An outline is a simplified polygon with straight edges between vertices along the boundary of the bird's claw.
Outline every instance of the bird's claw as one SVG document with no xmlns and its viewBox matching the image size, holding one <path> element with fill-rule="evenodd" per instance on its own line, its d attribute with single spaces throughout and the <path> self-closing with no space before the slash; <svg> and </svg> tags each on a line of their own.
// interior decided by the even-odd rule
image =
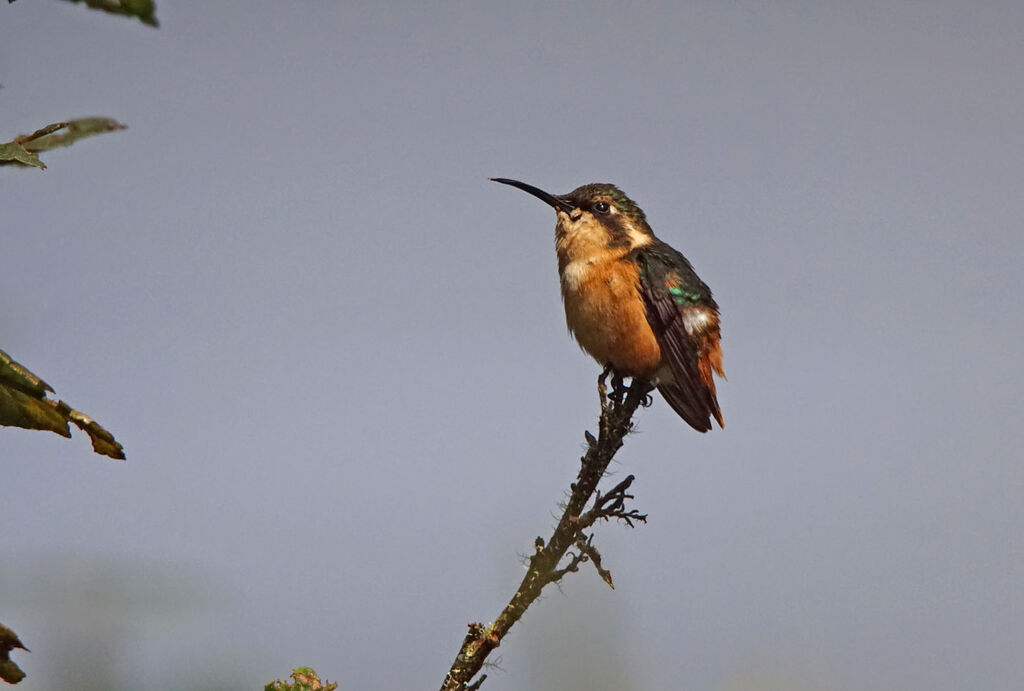
<svg viewBox="0 0 1024 691">
<path fill-rule="evenodd" d="M 613 401 L 617 405 L 621 405 L 624 399 L 627 389 L 623 382 L 623 377 L 615 372 L 612 378 L 612 391 L 609 395 L 609 399 Z"/>
<path fill-rule="evenodd" d="M 609 374 L 612 370 L 611 365 L 607 363 L 598 378 L 597 382 L 599 397 L 601 404 L 602 410 L 604 410 L 607 404 L 607 393 L 606 380 Z"/>
</svg>

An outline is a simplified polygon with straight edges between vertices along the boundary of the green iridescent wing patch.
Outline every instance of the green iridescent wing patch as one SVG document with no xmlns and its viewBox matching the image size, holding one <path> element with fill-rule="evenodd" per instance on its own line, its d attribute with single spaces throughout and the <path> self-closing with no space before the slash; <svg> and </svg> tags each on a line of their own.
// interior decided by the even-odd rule
<svg viewBox="0 0 1024 691">
<path fill-rule="evenodd" d="M 694 304 L 700 301 L 702 296 L 700 293 L 694 290 L 688 290 L 681 285 L 679 276 L 673 272 L 669 272 L 665 278 L 665 285 L 668 292 L 672 297 L 673 301 L 679 306 Z"/>
</svg>

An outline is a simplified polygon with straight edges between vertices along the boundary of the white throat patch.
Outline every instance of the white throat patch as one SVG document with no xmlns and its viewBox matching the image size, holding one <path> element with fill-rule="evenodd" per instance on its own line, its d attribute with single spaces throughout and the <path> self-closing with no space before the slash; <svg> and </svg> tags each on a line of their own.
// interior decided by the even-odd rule
<svg viewBox="0 0 1024 691">
<path fill-rule="evenodd" d="M 569 290 L 577 291 L 587 277 L 590 271 L 594 268 L 595 264 L 594 260 L 576 260 L 568 263 L 564 268 L 561 279 L 562 279 L 563 288 Z"/>
</svg>

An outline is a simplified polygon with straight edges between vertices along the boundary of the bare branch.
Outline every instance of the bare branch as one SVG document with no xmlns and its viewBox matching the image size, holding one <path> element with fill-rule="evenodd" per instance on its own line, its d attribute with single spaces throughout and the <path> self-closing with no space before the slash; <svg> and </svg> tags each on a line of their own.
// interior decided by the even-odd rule
<svg viewBox="0 0 1024 691">
<path fill-rule="evenodd" d="M 644 522 L 647 516 L 626 508 L 626 501 L 634 498 L 626 492 L 635 478 L 631 475 L 603 495 L 596 490 L 612 459 L 633 427 L 632 417 L 638 407 L 649 404 L 650 383 L 635 379 L 627 390 L 618 377 L 613 377 L 613 390 L 610 395 L 604 383 L 609 373 L 607 368 L 598 380 L 598 390 L 601 409 L 597 437 L 586 431 L 587 452 L 581 459 L 580 470 L 555 530 L 546 542 L 539 537 L 534 542 L 535 551 L 528 561 L 527 572 L 515 594 L 495 621 L 486 627 L 479 623 L 470 624 L 468 633 L 441 687 L 441 691 L 467 691 L 479 689 L 487 675 L 474 679 L 484 665 L 488 654 L 499 646 L 504 636 L 537 598 L 546 585 L 559 582 L 565 575 L 578 571 L 581 563 L 591 560 L 603 580 L 614 588 L 611 575 L 601 564 L 601 556 L 592 543 L 592 537 L 582 533 L 598 520 L 620 519 L 632 528 L 634 521 Z M 591 510 L 583 511 L 593 497 L 594 502 Z M 558 568 L 568 552 L 569 562 Z"/>
</svg>

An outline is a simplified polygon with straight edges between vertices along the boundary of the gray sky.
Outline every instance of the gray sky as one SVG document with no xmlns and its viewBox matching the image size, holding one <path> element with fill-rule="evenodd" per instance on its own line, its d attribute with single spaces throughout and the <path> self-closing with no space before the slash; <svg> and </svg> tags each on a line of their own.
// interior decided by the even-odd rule
<svg viewBox="0 0 1024 691">
<path fill-rule="evenodd" d="M 664 3 L 158 3 L 159 31 L 62 2 L 24 1 L 0 8 L 0 140 L 70 116 L 111 115 L 130 127 L 46 155 L 47 171 L 0 169 L 0 345 L 116 434 L 129 455 L 126 465 L 92 455 L 86 438 L 0 429 L 0 616 L 34 652 L 16 657 L 30 675 L 20 688 L 252 689 L 305 663 L 349 689 L 437 688 L 470 621 L 494 619 L 514 589 L 535 536 L 548 534 L 597 409 L 594 380 L 599 370 L 567 337 L 557 286 L 551 208 L 487 176 L 512 176 L 557 193 L 590 181 L 614 181 L 643 206 L 657 234 L 688 256 L 722 305 L 726 381 L 719 391 L 727 428 L 698 436 L 659 399 L 617 458 L 616 474 L 636 473 L 636 504 L 651 520 L 637 530 L 601 525 L 596 541 L 617 581 L 613 593 L 588 569 L 549 594 L 514 628 L 484 689 L 1013 689 L 1024 676 L 1022 400 L 1024 152 L 1023 11 L 1021 3 Z"/>
</svg>

